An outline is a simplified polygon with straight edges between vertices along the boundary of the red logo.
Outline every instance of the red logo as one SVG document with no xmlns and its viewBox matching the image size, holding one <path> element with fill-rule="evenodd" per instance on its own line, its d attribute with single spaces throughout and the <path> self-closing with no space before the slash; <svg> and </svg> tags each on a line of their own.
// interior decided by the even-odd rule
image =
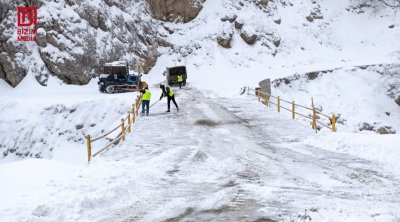
<svg viewBox="0 0 400 222">
<path fill-rule="evenodd" d="M 17 8 L 18 18 L 18 26 L 20 27 L 24 27 L 34 25 L 36 26 L 37 24 L 37 7 L 33 6 L 34 7 L 21 7 L 21 6 Z"/>
</svg>

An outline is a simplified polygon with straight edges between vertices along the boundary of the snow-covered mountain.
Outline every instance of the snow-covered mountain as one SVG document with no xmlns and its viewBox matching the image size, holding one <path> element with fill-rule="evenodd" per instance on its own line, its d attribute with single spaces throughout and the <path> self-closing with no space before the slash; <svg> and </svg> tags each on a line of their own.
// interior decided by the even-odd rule
<svg viewBox="0 0 400 222">
<path fill-rule="evenodd" d="M 190 0 L 176 1 L 171 0 L 157 1 L 146 0 L 126 1 L 9 1 L 1 0 L 1 29 L 0 77 L 15 87 L 27 74 L 34 75 L 41 84 L 45 85 L 49 75 L 54 75 L 69 84 L 86 84 L 94 76 L 100 75 L 103 62 L 114 60 L 128 60 L 133 68 L 140 62 L 147 73 L 156 62 L 159 52 L 177 62 L 181 61 L 197 67 L 201 66 L 204 72 L 221 72 L 213 67 L 209 71 L 203 64 L 219 64 L 226 61 L 231 70 L 222 73 L 241 73 L 251 80 L 257 75 L 271 76 L 284 75 L 293 70 L 298 71 L 302 68 L 306 71 L 313 69 L 329 68 L 345 65 L 379 63 L 394 59 L 390 54 L 397 50 L 392 43 L 399 35 L 399 27 L 396 10 L 386 6 L 380 1 L 368 5 L 361 1 L 339 2 L 330 0 L 312 1 L 305 0 L 292 2 L 287 0 L 273 1 L 258 0 L 236 1 L 231 0 L 209 1 Z M 17 43 L 16 23 L 17 17 L 16 9 L 18 5 L 33 4 L 38 6 L 37 41 L 32 43 Z"/>
<path fill-rule="evenodd" d="M 0 0 L 0 79 L 0 107 L 0 217 L 6 221 L 311 221 L 398 221 L 400 217 L 399 207 L 399 134 L 383 135 L 378 133 L 400 133 L 400 18 L 397 7 L 390 7 L 382 1 L 360 0 L 343 1 L 327 0 L 168 0 L 103 1 L 77 0 L 38 1 L 38 40 L 32 43 L 16 43 L 16 6 L 29 5 L 31 1 Z M 100 73 L 103 62 L 126 59 L 134 70 L 139 62 L 148 74 L 142 77 L 149 84 L 153 104 L 160 94 L 159 84 L 165 81 L 163 73 L 168 66 L 187 65 L 189 83 L 181 90 L 174 88 L 180 110 L 165 114 L 165 100 L 151 108 L 150 116 L 138 119 L 126 142 L 117 144 L 87 165 L 85 135 L 99 135 L 115 127 L 131 108 L 137 93 L 105 94 L 98 93 L 96 76 Z M 256 87 L 265 77 L 272 80 L 272 95 L 310 107 L 312 98 L 317 108 L 325 113 L 338 115 L 337 134 L 323 129 L 316 134 L 310 127 L 310 122 L 299 117 L 293 121 L 289 112 L 278 113 L 272 108 L 267 108 L 251 95 L 238 95 L 244 86 Z M 115 133 L 93 145 L 93 151 L 97 151 L 120 132 Z"/>
</svg>

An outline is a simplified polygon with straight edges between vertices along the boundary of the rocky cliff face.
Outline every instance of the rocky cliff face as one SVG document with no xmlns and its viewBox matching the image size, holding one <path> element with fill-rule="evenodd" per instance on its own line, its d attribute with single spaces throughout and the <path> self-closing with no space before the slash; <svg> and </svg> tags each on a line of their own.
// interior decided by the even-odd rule
<svg viewBox="0 0 400 222">
<path fill-rule="evenodd" d="M 188 22 L 195 18 L 198 14 L 202 8 L 202 4 L 206 0 L 147 0 L 153 16 L 155 18 L 164 21 L 179 21 Z"/>
<path fill-rule="evenodd" d="M 46 0 L 37 2 L 38 12 L 37 38 L 36 42 L 17 42 L 17 6 L 28 6 L 27 2 L 0 0 L 0 78 L 4 79 L 11 85 L 15 87 L 28 73 L 32 73 L 42 85 L 46 85 L 49 75 L 55 75 L 68 84 L 87 84 L 92 77 L 101 73 L 103 62 L 118 60 L 127 60 L 134 68 L 141 58 L 144 72 L 148 72 L 155 63 L 157 58 L 157 31 L 146 2 L 140 0 L 132 1 L 124 0 L 120 1 L 112 0 L 97 1 L 83 0 L 66 0 L 54 1 Z"/>
</svg>

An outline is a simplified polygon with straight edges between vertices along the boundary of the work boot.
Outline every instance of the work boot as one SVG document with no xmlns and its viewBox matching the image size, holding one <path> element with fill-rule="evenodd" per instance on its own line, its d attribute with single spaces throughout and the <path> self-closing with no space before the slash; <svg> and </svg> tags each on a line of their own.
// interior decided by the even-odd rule
<svg viewBox="0 0 400 222">
<path fill-rule="evenodd" d="M 165 111 L 168 112 L 170 112 L 170 110 Z"/>
</svg>

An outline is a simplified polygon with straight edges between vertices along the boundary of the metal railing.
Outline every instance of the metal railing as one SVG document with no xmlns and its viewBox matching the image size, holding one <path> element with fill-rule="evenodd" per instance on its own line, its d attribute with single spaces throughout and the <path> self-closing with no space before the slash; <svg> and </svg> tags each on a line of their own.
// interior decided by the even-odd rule
<svg viewBox="0 0 400 222">
<path fill-rule="evenodd" d="M 316 131 L 322 127 L 328 128 L 333 132 L 337 132 L 336 123 L 336 117 L 334 113 L 331 114 L 331 116 L 323 113 L 315 108 L 314 104 L 312 104 L 312 107 L 308 107 L 298 104 L 294 101 L 290 101 L 280 98 L 280 96 L 274 96 L 270 94 L 256 89 L 252 89 L 249 87 L 247 87 L 247 92 L 249 95 L 251 90 L 258 99 L 259 102 L 264 102 L 267 107 L 271 107 L 271 105 L 277 106 L 277 112 L 281 112 L 282 109 L 288 111 L 292 113 L 292 119 L 296 119 L 296 115 L 303 117 L 307 119 L 311 120 L 311 124 L 312 128 L 316 130 Z M 318 119 L 327 118 L 329 121 L 328 125 Z M 283 104 L 289 104 L 289 108 L 281 105 Z M 303 110 L 303 112 L 299 112 L 298 110 Z"/>
</svg>

